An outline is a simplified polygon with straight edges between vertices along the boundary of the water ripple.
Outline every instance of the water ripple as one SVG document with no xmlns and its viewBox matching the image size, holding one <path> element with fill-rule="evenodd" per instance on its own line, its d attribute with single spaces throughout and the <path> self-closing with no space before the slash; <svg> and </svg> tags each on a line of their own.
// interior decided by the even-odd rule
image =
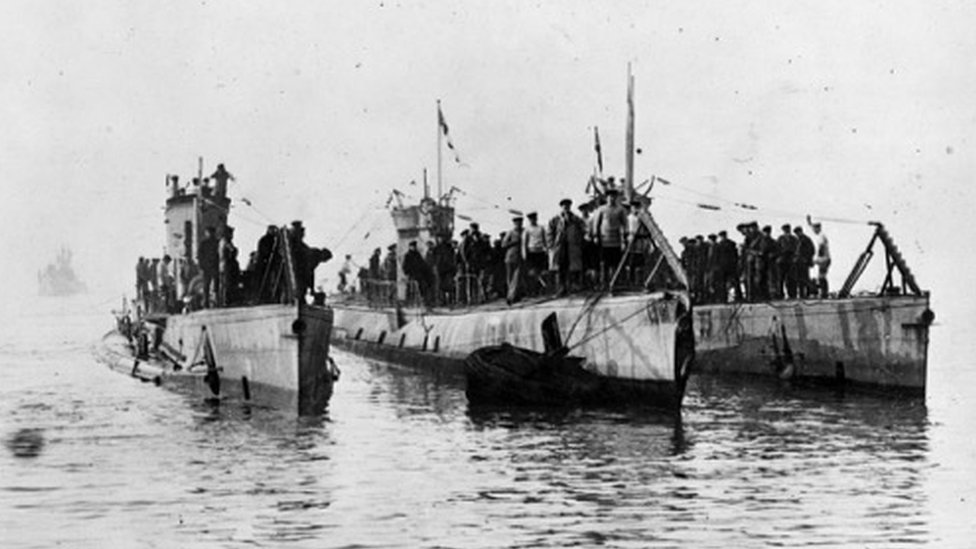
<svg viewBox="0 0 976 549">
<path fill-rule="evenodd" d="M 344 374 L 326 417 L 306 419 L 259 407 L 216 405 L 136 382 L 94 363 L 80 345 L 94 330 L 84 322 L 71 322 L 58 337 L 0 347 L 0 363 L 8 377 L 0 392 L 0 434 L 7 442 L 22 431 L 42 433 L 43 449 L 27 460 L 5 451 L 0 458 L 0 536 L 5 547 L 434 547 L 653 547 L 952 546 L 970 523 L 956 519 L 948 533 L 939 511 L 971 505 L 955 478 L 969 463 L 944 448 L 962 438 L 952 421 L 934 421 L 923 401 L 889 399 L 799 387 L 755 379 L 693 378 L 680 419 L 641 410 L 581 411 L 473 409 L 466 406 L 463 379 L 434 376 L 340 354 Z"/>
</svg>

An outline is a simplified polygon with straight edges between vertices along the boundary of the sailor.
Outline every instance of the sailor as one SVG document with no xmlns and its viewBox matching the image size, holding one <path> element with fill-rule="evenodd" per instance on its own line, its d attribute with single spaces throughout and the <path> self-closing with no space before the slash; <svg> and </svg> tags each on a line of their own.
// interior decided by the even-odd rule
<svg viewBox="0 0 976 549">
<path fill-rule="evenodd" d="M 435 271 L 435 282 L 438 288 L 437 297 L 437 304 L 449 302 L 454 290 L 454 278 L 457 273 L 457 266 L 454 248 L 449 238 L 445 235 L 437 235 L 437 242 L 434 246 L 432 263 Z"/>
<path fill-rule="evenodd" d="M 488 272 L 488 286 L 491 300 L 496 297 L 503 296 L 507 293 L 507 278 L 505 268 L 505 251 L 502 247 L 506 232 L 502 231 L 498 237 L 492 241 Z"/>
<path fill-rule="evenodd" d="M 798 294 L 800 298 L 806 298 L 810 296 L 811 285 L 809 269 L 813 264 L 816 249 L 812 240 L 803 231 L 802 227 L 796 226 L 793 231 L 798 240 L 797 251 L 794 257 L 794 262 L 798 288 Z"/>
<path fill-rule="evenodd" d="M 331 259 L 332 253 L 326 248 L 317 248 L 308 246 L 304 241 L 305 231 L 302 221 L 293 221 L 290 233 L 290 240 L 297 288 L 295 297 L 299 299 L 305 299 L 305 295 L 314 287 L 314 271 L 318 265 Z"/>
<path fill-rule="evenodd" d="M 695 245 L 693 249 L 693 277 L 694 297 L 698 303 L 703 303 L 707 301 L 706 273 L 707 269 L 708 250 L 708 246 L 704 236 L 700 234 L 695 236 Z"/>
<path fill-rule="evenodd" d="M 626 240 L 627 220 L 625 209 L 618 203 L 619 193 L 615 188 L 607 189 L 607 202 L 597 210 L 594 216 L 593 238 L 599 244 L 601 265 L 600 271 L 601 283 L 609 284 L 611 275 L 616 269 L 621 260 L 623 244 Z"/>
<path fill-rule="evenodd" d="M 222 235 L 218 243 L 219 269 L 220 281 L 218 285 L 218 306 L 226 306 L 237 301 L 237 287 L 239 276 L 238 250 L 233 242 L 234 228 L 229 226 L 223 226 Z"/>
<path fill-rule="evenodd" d="M 361 282 L 360 291 L 366 295 L 368 301 L 372 302 L 380 298 L 383 275 L 383 266 L 382 249 L 378 247 L 373 250 L 368 261 L 368 265 L 365 270 L 365 277 Z"/>
<path fill-rule="evenodd" d="M 408 246 L 408 250 L 404 256 L 403 261 L 403 270 L 405 275 L 417 284 L 420 301 L 426 304 L 430 304 L 430 292 L 433 281 L 433 272 L 431 268 L 424 259 L 418 249 L 418 245 L 416 241 L 411 241 Z M 408 291 L 408 300 L 411 296 L 412 292 Z"/>
<path fill-rule="evenodd" d="M 705 295 L 707 302 L 712 303 L 718 301 L 720 289 L 719 276 L 719 251 L 716 233 L 710 233 L 707 237 L 705 244 L 705 272 L 704 276 L 705 286 Z"/>
<path fill-rule="evenodd" d="M 538 224 L 538 212 L 531 212 L 526 215 L 528 223 L 523 232 L 523 257 L 528 279 L 532 282 L 528 290 L 533 294 L 539 294 L 545 285 L 541 275 L 548 270 L 548 257 L 546 249 L 546 236 L 545 229 Z"/>
<path fill-rule="evenodd" d="M 341 267 L 338 273 L 339 279 L 338 291 L 341 293 L 345 293 L 348 286 L 348 280 L 355 266 L 351 255 L 347 254 Z"/>
<path fill-rule="evenodd" d="M 395 281 L 397 277 L 397 246 L 394 242 L 387 247 L 387 253 L 383 261 L 382 267 L 383 279 L 390 281 Z"/>
<path fill-rule="evenodd" d="M 547 233 L 549 239 L 548 244 L 553 260 L 553 265 L 558 271 L 558 282 L 560 295 L 564 295 L 580 285 L 583 265 L 583 246 L 586 229 L 584 221 L 572 212 L 572 199 L 564 198 L 559 203 L 562 211 L 550 220 Z"/>
<path fill-rule="evenodd" d="M 822 227 L 820 222 L 812 221 L 811 216 L 807 214 L 807 222 L 810 226 L 814 234 L 813 238 L 816 248 L 815 257 L 813 261 L 817 268 L 817 282 L 820 297 L 823 299 L 828 297 L 828 285 L 827 276 L 831 261 L 829 247 L 829 243 L 827 237 L 822 231 Z"/>
<path fill-rule="evenodd" d="M 269 268 L 273 262 L 273 258 L 279 231 L 278 227 L 274 225 L 268 225 L 265 234 L 259 238 L 253 266 L 250 270 L 250 288 L 249 293 L 254 296 L 262 303 L 266 303 L 272 301 L 271 290 L 272 283 Z"/>
<path fill-rule="evenodd" d="M 717 248 L 718 276 L 716 297 L 718 302 L 725 304 L 728 300 L 730 285 L 733 289 L 735 298 L 737 301 L 742 299 L 741 287 L 738 276 L 738 255 L 736 243 L 727 238 L 727 231 L 721 230 L 718 234 Z"/>
<path fill-rule="evenodd" d="M 736 230 L 741 236 L 743 240 L 741 244 L 736 244 L 736 254 L 737 262 L 735 274 L 735 286 L 740 290 L 736 295 L 736 301 L 742 301 L 747 298 L 748 285 L 747 270 L 746 245 L 745 243 L 748 231 L 746 227 L 747 223 L 740 223 L 736 225 Z"/>
<path fill-rule="evenodd" d="M 220 163 L 217 167 L 216 171 L 209 177 L 215 181 L 215 188 L 214 193 L 216 197 L 221 198 L 226 196 L 228 180 L 233 181 L 235 180 L 233 175 L 226 170 L 224 164 Z"/>
<path fill-rule="evenodd" d="M 520 289 L 521 268 L 523 263 L 522 252 L 523 233 L 524 233 L 522 216 L 512 217 L 513 228 L 507 232 L 502 242 L 502 248 L 505 254 L 504 259 L 506 271 L 507 292 L 505 301 L 509 304 L 516 302 L 521 298 Z"/>
<path fill-rule="evenodd" d="M 204 307 L 209 307 L 213 305 L 214 301 L 211 296 L 215 296 L 220 294 L 219 284 L 220 264 L 220 260 L 218 248 L 218 241 L 213 227 L 207 227 L 205 230 L 205 236 L 200 242 L 198 252 L 200 266 L 203 276 Z"/>
<path fill-rule="evenodd" d="M 777 263 L 779 252 L 777 241 L 773 238 L 771 226 L 767 225 L 762 228 L 761 242 L 762 264 L 762 278 L 760 290 L 764 299 L 772 299 L 776 298 L 777 287 L 781 286 Z"/>
<path fill-rule="evenodd" d="M 681 236 L 678 242 L 682 245 L 682 249 L 679 260 L 685 272 L 689 282 L 689 291 L 692 291 L 692 279 L 693 257 L 694 249 L 693 251 L 694 240 L 686 236 Z"/>
<path fill-rule="evenodd" d="M 137 299 L 144 304 L 147 303 L 149 295 L 149 283 L 153 275 L 150 270 L 150 266 L 145 257 L 139 257 L 136 266 L 136 275 Z"/>
<path fill-rule="evenodd" d="M 383 260 L 382 267 L 383 278 L 386 282 L 384 290 L 380 293 L 379 297 L 386 302 L 391 302 L 395 299 L 396 293 L 396 285 L 398 265 L 397 252 L 397 244 L 392 244 L 387 247 L 387 253 Z"/>
<path fill-rule="evenodd" d="M 168 254 L 163 256 L 162 260 L 158 265 L 157 276 L 160 286 L 160 292 L 164 310 L 172 313 L 175 300 L 175 282 L 170 265 L 172 260 Z"/>
<path fill-rule="evenodd" d="M 744 244 L 746 281 L 746 300 L 753 302 L 763 299 L 765 293 L 762 289 L 762 285 L 765 269 L 762 250 L 762 235 L 757 222 L 753 221 L 745 225 L 745 240 Z"/>
<path fill-rule="evenodd" d="M 375 248 L 369 260 L 368 267 L 368 275 L 371 280 L 379 280 L 381 277 L 381 267 L 382 259 L 381 261 L 382 250 L 379 248 Z"/>
<path fill-rule="evenodd" d="M 470 302 L 471 300 L 480 301 L 483 295 L 484 272 L 490 253 L 490 245 L 481 232 L 478 222 L 472 222 L 468 231 L 461 243 L 460 252 L 465 268 L 466 274 L 464 288 L 466 299 Z"/>
<path fill-rule="evenodd" d="M 777 288 L 777 297 L 781 298 L 786 297 L 793 299 L 797 297 L 797 276 L 794 258 L 797 252 L 799 241 L 797 237 L 793 235 L 790 224 L 785 224 L 781 226 L 782 234 L 777 238 L 777 242 L 779 249 L 779 254 L 777 260 L 778 270 L 781 277 L 781 283 Z"/>
<path fill-rule="evenodd" d="M 647 258 L 652 249 L 650 233 L 640 220 L 641 216 L 647 212 L 647 206 L 649 199 L 634 198 L 631 203 L 631 211 L 628 217 L 628 233 L 633 241 L 630 246 L 629 259 L 629 265 L 632 283 L 639 285 L 643 285 Z"/>
<path fill-rule="evenodd" d="M 584 202 L 578 206 L 580 213 L 580 217 L 584 225 L 583 256 L 583 277 L 587 287 L 593 285 L 596 279 L 596 275 L 599 265 L 599 250 L 592 236 L 594 232 L 592 224 L 594 218 L 591 214 L 593 207 L 590 202 Z"/>
</svg>

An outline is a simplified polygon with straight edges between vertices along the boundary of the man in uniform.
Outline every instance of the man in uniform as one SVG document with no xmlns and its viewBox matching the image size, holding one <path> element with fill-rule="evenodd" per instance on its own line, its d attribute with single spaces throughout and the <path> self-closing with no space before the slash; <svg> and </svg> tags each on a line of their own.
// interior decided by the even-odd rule
<svg viewBox="0 0 976 549">
<path fill-rule="evenodd" d="M 203 275 L 203 306 L 208 308 L 214 305 L 214 298 L 220 294 L 220 267 L 219 244 L 213 227 L 207 227 L 205 230 L 205 236 L 200 242 L 198 251 L 200 268 Z"/>
<path fill-rule="evenodd" d="M 523 237 L 523 257 L 525 266 L 527 270 L 527 277 L 531 282 L 529 290 L 534 295 L 539 294 L 545 285 L 541 277 L 549 268 L 548 254 L 546 248 L 546 233 L 544 228 L 538 224 L 538 214 L 534 212 L 527 213 L 528 225 L 524 228 Z"/>
<path fill-rule="evenodd" d="M 237 300 L 237 283 L 239 275 L 238 251 L 233 242 L 234 228 L 229 226 L 223 226 L 222 235 L 218 243 L 219 268 L 218 301 L 218 306 L 226 306 Z"/>
<path fill-rule="evenodd" d="M 626 240 L 627 220 L 626 210 L 618 203 L 619 193 L 616 189 L 610 189 L 606 192 L 607 202 L 595 212 L 593 226 L 593 237 L 599 246 L 600 252 L 601 266 L 600 270 L 601 284 L 609 284 L 612 276 L 621 260 L 623 244 Z"/>
<path fill-rule="evenodd" d="M 419 251 L 418 246 L 416 241 L 411 241 L 403 260 L 403 270 L 405 275 L 417 283 L 420 298 L 423 303 L 429 305 L 431 302 L 431 290 L 433 282 L 433 271 Z M 408 298 L 412 293 L 408 291 Z"/>
<path fill-rule="evenodd" d="M 522 254 L 523 238 L 523 218 L 520 216 L 512 218 L 513 228 L 507 232 L 502 242 L 506 272 L 507 290 L 506 301 L 509 305 L 520 300 L 520 287 L 521 269 L 523 262 Z"/>
<path fill-rule="evenodd" d="M 226 196 L 228 180 L 232 181 L 234 180 L 234 176 L 226 170 L 222 163 L 217 166 L 216 171 L 209 177 L 215 181 L 215 196 L 221 198 Z"/>
<path fill-rule="evenodd" d="M 599 265 L 599 250 L 593 238 L 593 226 L 592 205 L 588 202 L 580 205 L 578 208 L 580 212 L 580 217 L 584 225 L 583 256 L 583 282 L 588 287 L 593 285 L 597 275 L 596 275 Z"/>
<path fill-rule="evenodd" d="M 305 230 L 301 221 L 293 221 L 290 233 L 290 241 L 292 252 L 296 283 L 296 298 L 303 300 L 307 292 L 314 288 L 314 272 L 318 265 L 331 259 L 332 255 L 331 251 L 326 248 L 317 248 L 309 246 L 304 240 Z"/>
<path fill-rule="evenodd" d="M 558 282 L 560 295 L 564 295 L 569 292 L 571 288 L 579 285 L 581 281 L 583 254 L 583 240 L 586 229 L 583 220 L 571 212 L 572 200 L 565 198 L 560 201 L 561 212 L 550 220 L 547 234 L 549 238 L 548 245 L 553 257 L 553 265 L 558 271 Z"/>
<path fill-rule="evenodd" d="M 720 303 L 727 303 L 729 294 L 729 287 L 732 285 L 736 301 L 741 301 L 742 297 L 741 286 L 739 282 L 738 267 L 738 255 L 736 243 L 727 238 L 727 231 L 723 230 L 718 232 L 717 250 L 718 276 L 718 284 L 716 294 L 717 301 Z"/>
<path fill-rule="evenodd" d="M 171 266 L 171 258 L 168 254 L 163 256 L 162 260 L 158 265 L 157 277 L 159 281 L 161 301 L 165 312 L 174 312 L 175 296 L 175 281 Z"/>
<path fill-rule="evenodd" d="M 793 299 L 797 297 L 797 281 L 794 257 L 796 253 L 799 242 L 798 238 L 793 234 L 789 223 L 782 225 L 782 234 L 778 237 L 777 242 L 779 248 L 779 252 L 777 260 L 778 269 L 781 279 L 781 283 L 777 288 L 777 298 L 787 297 Z"/>
<path fill-rule="evenodd" d="M 829 289 L 827 277 L 831 259 L 829 248 L 829 243 L 827 237 L 822 231 L 821 223 L 812 221 L 811 217 L 807 214 L 807 221 L 811 228 L 814 234 L 813 238 L 816 248 L 814 263 L 817 267 L 817 279 L 820 298 L 827 298 Z"/>
<path fill-rule="evenodd" d="M 764 292 L 762 286 L 764 269 L 763 258 L 763 249 L 762 235 L 757 222 L 750 222 L 745 226 L 746 236 L 743 246 L 745 255 L 746 275 L 747 300 L 753 302 L 762 300 Z"/>
<path fill-rule="evenodd" d="M 793 231 L 798 240 L 797 251 L 794 257 L 794 266 L 798 288 L 798 294 L 800 298 L 806 298 L 810 296 L 811 285 L 809 268 L 813 265 L 813 260 L 815 253 L 815 246 L 813 242 L 803 231 L 802 227 L 796 226 Z"/>
<path fill-rule="evenodd" d="M 762 228 L 761 243 L 763 269 L 762 267 L 763 278 L 760 289 L 763 299 L 767 300 L 776 298 L 777 289 L 780 285 L 780 276 L 778 270 L 777 261 L 779 253 L 777 242 L 772 235 L 772 230 L 771 226 L 767 225 Z"/>
<path fill-rule="evenodd" d="M 340 279 L 338 287 L 338 291 L 341 293 L 346 293 L 349 282 L 349 278 L 353 270 L 356 266 L 352 260 L 352 255 L 347 254 L 341 267 L 338 273 Z"/>
<path fill-rule="evenodd" d="M 707 236 L 707 240 L 705 244 L 705 274 L 704 278 L 705 290 L 705 296 L 708 303 L 714 303 L 719 300 L 720 288 L 720 269 L 719 258 L 720 254 L 716 234 L 712 233 Z"/>
</svg>

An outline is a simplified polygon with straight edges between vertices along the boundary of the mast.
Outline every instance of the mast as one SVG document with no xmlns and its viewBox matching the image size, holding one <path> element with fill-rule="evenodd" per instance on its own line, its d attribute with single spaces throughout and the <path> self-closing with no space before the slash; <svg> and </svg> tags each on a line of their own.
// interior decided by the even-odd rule
<svg viewBox="0 0 976 549">
<path fill-rule="evenodd" d="M 634 155 L 634 114 L 633 91 L 634 80 L 631 70 L 630 62 L 628 64 L 627 116 L 625 152 L 626 166 L 624 189 L 624 196 L 627 203 L 633 199 Z"/>
</svg>

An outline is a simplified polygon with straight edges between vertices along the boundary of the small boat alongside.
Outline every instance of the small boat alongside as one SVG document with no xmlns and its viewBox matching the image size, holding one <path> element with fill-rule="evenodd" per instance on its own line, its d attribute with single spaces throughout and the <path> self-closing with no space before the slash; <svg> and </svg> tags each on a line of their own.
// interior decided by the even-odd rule
<svg viewBox="0 0 976 549">
<path fill-rule="evenodd" d="M 543 407 L 597 407 L 645 405 L 667 410 L 675 410 L 680 407 L 681 391 L 671 389 L 658 381 L 629 379 L 613 376 L 601 375 L 588 365 L 585 355 L 574 355 L 570 349 L 562 345 L 554 312 L 543 323 L 543 335 L 546 351 L 539 352 L 505 343 L 479 348 L 467 356 L 464 363 L 466 382 L 466 396 L 472 405 L 493 405 Z M 680 353 L 683 362 L 681 369 L 687 371 L 693 357 L 692 353 Z M 654 398 L 648 399 L 650 393 Z"/>
<path fill-rule="evenodd" d="M 504 344 L 480 348 L 472 353 L 465 359 L 466 395 L 470 403 L 539 406 L 579 406 L 605 404 L 613 401 L 598 375 L 583 369 L 584 358 L 537 352 Z"/>
</svg>

